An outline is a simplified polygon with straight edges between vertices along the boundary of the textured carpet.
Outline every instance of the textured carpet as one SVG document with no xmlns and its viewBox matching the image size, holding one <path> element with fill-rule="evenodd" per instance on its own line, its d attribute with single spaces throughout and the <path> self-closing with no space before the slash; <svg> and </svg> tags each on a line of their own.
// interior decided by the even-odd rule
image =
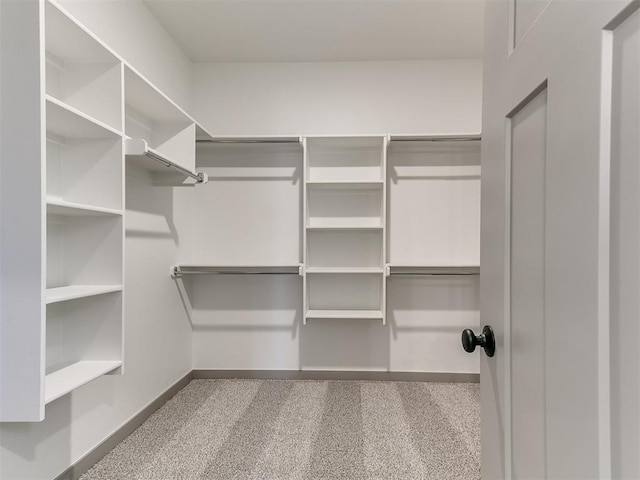
<svg viewBox="0 0 640 480">
<path fill-rule="evenodd" d="M 213 380 L 194 380 L 154 414 L 132 434 L 83 476 L 80 480 L 246 479 L 325 479 L 329 480 L 370 479 L 438 479 L 480 479 L 479 389 L 477 384 L 449 384 L 402 382 Z"/>
</svg>

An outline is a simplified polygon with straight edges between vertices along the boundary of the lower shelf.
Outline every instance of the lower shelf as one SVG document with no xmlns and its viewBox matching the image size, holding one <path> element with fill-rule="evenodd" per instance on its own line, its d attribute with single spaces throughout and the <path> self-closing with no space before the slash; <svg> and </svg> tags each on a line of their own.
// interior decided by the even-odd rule
<svg viewBox="0 0 640 480">
<path fill-rule="evenodd" d="M 49 403 L 83 385 L 122 366 L 122 361 L 79 361 L 54 371 L 46 375 L 45 382 L 45 404 Z"/>
<path fill-rule="evenodd" d="M 123 289 L 122 285 L 73 285 L 61 287 L 49 288 L 46 291 L 46 303 L 48 304 L 92 296 L 115 292 L 124 290 Z"/>
<path fill-rule="evenodd" d="M 309 310 L 306 314 L 306 318 L 325 319 L 375 319 L 382 320 L 383 316 L 382 311 L 378 310 Z"/>
</svg>

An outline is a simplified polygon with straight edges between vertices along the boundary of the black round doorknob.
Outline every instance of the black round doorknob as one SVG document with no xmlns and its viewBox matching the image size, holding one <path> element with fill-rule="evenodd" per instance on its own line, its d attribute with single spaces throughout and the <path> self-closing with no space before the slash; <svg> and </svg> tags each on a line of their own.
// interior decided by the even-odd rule
<svg viewBox="0 0 640 480">
<path fill-rule="evenodd" d="M 475 351 L 477 345 L 483 347 L 487 356 L 492 357 L 495 353 L 495 339 L 493 331 L 489 325 L 483 327 L 482 335 L 477 335 L 470 329 L 465 329 L 462 333 L 462 342 L 464 350 L 470 353 Z"/>
</svg>

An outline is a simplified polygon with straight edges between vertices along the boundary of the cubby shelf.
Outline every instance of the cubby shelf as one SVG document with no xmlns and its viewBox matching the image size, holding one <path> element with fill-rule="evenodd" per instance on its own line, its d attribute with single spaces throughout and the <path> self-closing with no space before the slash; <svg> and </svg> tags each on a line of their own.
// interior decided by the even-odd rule
<svg viewBox="0 0 640 480">
<path fill-rule="evenodd" d="M 56 198 L 48 197 L 47 200 L 47 213 L 66 216 L 94 216 L 107 215 L 122 216 L 123 212 L 119 210 L 65 201 Z"/>
<path fill-rule="evenodd" d="M 306 185 L 311 188 L 323 188 L 334 189 L 341 188 L 347 189 L 351 188 L 356 189 L 379 189 L 384 185 L 384 181 L 370 181 L 366 180 L 362 181 L 346 180 L 339 180 L 333 181 L 327 180 L 325 181 L 306 181 Z"/>
<path fill-rule="evenodd" d="M 305 316 L 308 319 L 366 319 L 383 320 L 383 312 L 379 310 L 308 310 Z"/>
<path fill-rule="evenodd" d="M 384 270 L 379 267 L 309 267 L 304 271 L 309 274 L 333 274 L 331 273 L 340 274 L 382 274 Z"/>
<path fill-rule="evenodd" d="M 385 182 L 386 156 L 386 138 L 382 136 L 346 137 L 305 137 L 305 146 L 304 253 L 306 262 L 303 307 L 305 312 L 304 323 L 308 318 L 341 319 L 380 319 L 384 322 L 386 283 L 384 279 L 384 267 L 386 208 Z"/>
<path fill-rule="evenodd" d="M 110 361 L 82 361 L 76 362 L 47 374 L 45 378 L 45 404 L 49 403 L 85 384 L 103 375 L 111 372 L 122 366 L 122 361 L 116 360 Z"/>
<path fill-rule="evenodd" d="M 306 226 L 306 229 L 312 231 L 382 231 L 383 226 L 374 226 L 356 225 L 352 225 L 346 224 L 344 225 L 334 225 L 312 226 Z"/>
<path fill-rule="evenodd" d="M 121 136 L 120 132 L 100 121 L 88 115 L 49 95 L 46 95 L 46 116 L 47 132 L 66 138 L 81 139 L 114 138 Z"/>
<path fill-rule="evenodd" d="M 116 292 L 124 290 L 122 285 L 71 285 L 62 287 L 48 288 L 46 291 L 46 304 L 57 303 L 82 298 Z"/>
</svg>

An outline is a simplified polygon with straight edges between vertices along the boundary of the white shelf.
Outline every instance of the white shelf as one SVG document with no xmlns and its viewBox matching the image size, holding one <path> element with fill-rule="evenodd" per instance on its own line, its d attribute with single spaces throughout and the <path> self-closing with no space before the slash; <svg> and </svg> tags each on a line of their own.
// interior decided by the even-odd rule
<svg viewBox="0 0 640 480">
<path fill-rule="evenodd" d="M 46 291 L 46 304 L 56 303 L 76 299 L 121 291 L 123 290 L 122 285 L 72 285 L 63 287 L 49 288 Z"/>
<path fill-rule="evenodd" d="M 385 271 L 379 267 L 308 267 L 304 272 L 311 274 L 381 274 Z"/>
<path fill-rule="evenodd" d="M 122 131 L 122 66 L 118 57 L 89 31 L 69 16 L 54 2 L 44 1 L 45 5 L 46 93 L 75 108 L 117 129 Z"/>
<path fill-rule="evenodd" d="M 87 383 L 122 366 L 122 361 L 79 361 L 46 375 L 45 380 L 45 404 L 49 403 Z"/>
<path fill-rule="evenodd" d="M 369 319 L 382 320 L 383 316 L 382 311 L 378 310 L 309 310 L 306 314 L 306 318 L 327 319 Z"/>
<path fill-rule="evenodd" d="M 133 68 L 127 65 L 125 69 L 125 104 L 130 108 L 159 124 L 191 124 L 196 122 L 187 113 L 168 97 Z M 201 134 L 204 130 L 200 128 Z"/>
<path fill-rule="evenodd" d="M 68 216 L 90 216 L 109 215 L 122 216 L 123 212 L 119 210 L 65 201 L 57 198 L 47 197 L 47 213 Z"/>
<path fill-rule="evenodd" d="M 118 57 L 92 33 L 69 15 L 55 2 L 46 1 L 45 6 L 45 22 L 46 26 L 45 33 L 46 50 L 67 62 L 102 63 L 113 63 L 119 61 Z"/>
<path fill-rule="evenodd" d="M 356 189 L 379 189 L 384 185 L 384 181 L 371 181 L 365 180 L 361 181 L 345 180 L 339 180 L 333 181 L 327 180 L 325 181 L 305 181 L 306 185 L 311 188 L 343 189 L 347 189 L 351 188 Z"/>
<path fill-rule="evenodd" d="M 95 119 L 49 95 L 46 95 L 46 118 L 47 132 L 66 138 L 75 139 L 86 139 L 113 138 L 121 136 L 121 133 L 106 124 Z"/>
<path fill-rule="evenodd" d="M 380 231 L 384 228 L 381 226 L 372 226 L 354 225 L 350 225 L 346 224 L 344 225 L 322 226 L 306 226 L 306 229 L 312 231 Z"/>
</svg>

